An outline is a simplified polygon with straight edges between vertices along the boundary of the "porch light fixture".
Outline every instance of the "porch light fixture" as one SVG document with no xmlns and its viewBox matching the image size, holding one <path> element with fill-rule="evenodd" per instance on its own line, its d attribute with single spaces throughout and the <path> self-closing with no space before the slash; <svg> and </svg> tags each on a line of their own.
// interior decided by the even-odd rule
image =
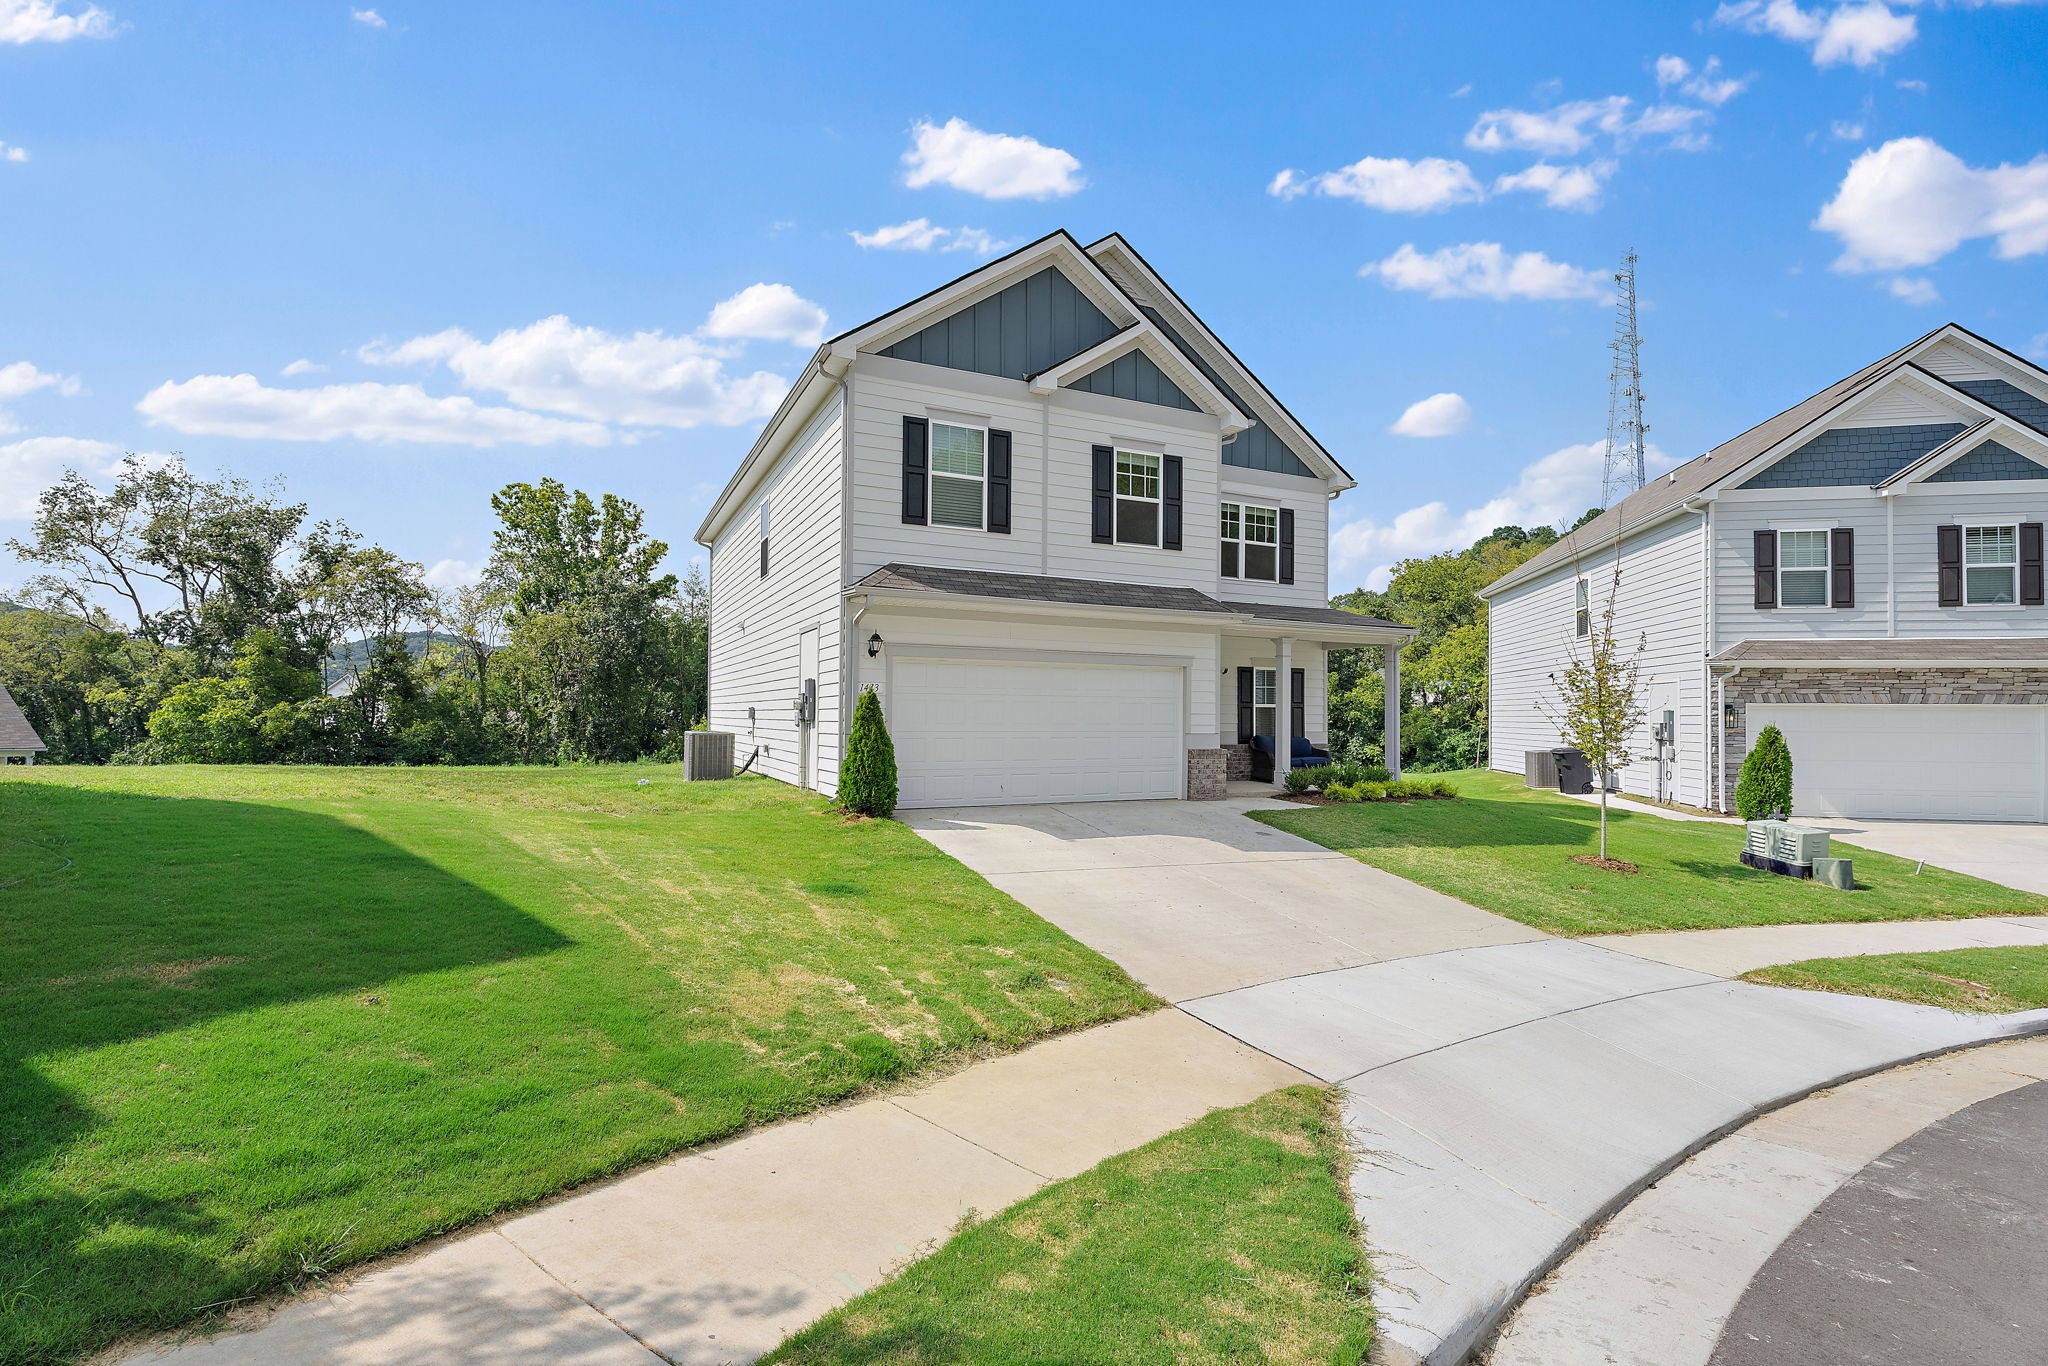
<svg viewBox="0 0 2048 1366">
<path fill-rule="evenodd" d="M 1732 727 L 1740 725 L 1742 717 L 1738 704 L 1731 702 L 1725 702 L 1723 708 L 1723 721 L 1725 725 Z"/>
<path fill-rule="evenodd" d="M 868 638 L 866 652 L 868 657 L 872 659 L 878 656 L 884 642 L 878 633 L 874 633 Z"/>
</svg>

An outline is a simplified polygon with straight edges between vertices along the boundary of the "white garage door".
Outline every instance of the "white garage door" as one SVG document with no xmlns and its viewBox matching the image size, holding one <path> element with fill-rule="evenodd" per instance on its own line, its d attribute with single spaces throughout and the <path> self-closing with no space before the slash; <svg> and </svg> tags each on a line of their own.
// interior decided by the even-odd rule
<svg viewBox="0 0 2048 1366">
<path fill-rule="evenodd" d="M 1898 705 L 1752 705 L 1748 711 L 1752 735 L 1772 723 L 1785 735 L 1793 758 L 1795 815 L 2039 822 L 2044 813 L 2044 717 L 2048 708 L 2008 706 L 1932 706 Z"/>
<path fill-rule="evenodd" d="M 901 802 L 905 807 L 1180 797 L 1184 785 L 1183 672 L 1179 669 L 1068 664 L 899 659 L 892 663 L 888 720 L 897 751 Z"/>
</svg>

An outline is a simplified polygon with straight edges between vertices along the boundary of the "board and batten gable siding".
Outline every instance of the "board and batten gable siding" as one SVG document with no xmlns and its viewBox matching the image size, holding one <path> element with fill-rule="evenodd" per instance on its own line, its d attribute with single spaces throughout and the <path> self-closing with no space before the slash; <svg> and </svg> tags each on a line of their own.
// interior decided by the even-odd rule
<svg viewBox="0 0 2048 1366">
<path fill-rule="evenodd" d="M 842 404 L 834 399 L 797 439 L 762 485 L 727 524 L 711 548 L 710 670 L 709 679 L 710 729 L 734 733 L 738 765 L 759 745 L 765 749 L 754 770 L 793 784 L 800 780 L 799 732 L 794 704 L 800 690 L 799 651 L 802 631 L 816 626 L 819 644 L 817 683 L 817 787 L 828 795 L 835 792 L 843 730 L 840 673 L 843 642 L 841 587 Z M 762 500 L 770 502 L 770 573 L 761 576 L 758 543 Z"/>
<path fill-rule="evenodd" d="M 1650 752 L 1649 728 L 1668 707 L 1677 720 L 1677 757 L 1669 771 L 1669 791 L 1680 800 L 1705 805 L 1710 799 L 1706 760 L 1708 714 L 1704 678 L 1705 641 L 1700 516 L 1686 513 L 1630 536 L 1622 546 L 1620 599 L 1615 618 L 1616 637 L 1626 649 L 1643 639 L 1641 684 L 1649 709 L 1636 749 Z M 1614 560 L 1609 548 L 1504 591 L 1490 603 L 1489 766 L 1503 772 L 1522 773 L 1525 751 L 1559 745 L 1557 724 L 1543 713 L 1562 708 L 1552 674 L 1563 675 L 1575 646 L 1574 623 L 1577 579 L 1587 579 L 1594 631 L 1613 584 Z M 1655 796 L 1657 779 L 1656 763 L 1645 759 L 1622 770 L 1618 777 L 1625 792 Z"/>
<path fill-rule="evenodd" d="M 1118 329 L 1055 265 L 1046 268 L 940 320 L 886 348 L 881 354 L 894 359 L 1021 380 L 1043 371 L 1115 335 Z"/>
</svg>

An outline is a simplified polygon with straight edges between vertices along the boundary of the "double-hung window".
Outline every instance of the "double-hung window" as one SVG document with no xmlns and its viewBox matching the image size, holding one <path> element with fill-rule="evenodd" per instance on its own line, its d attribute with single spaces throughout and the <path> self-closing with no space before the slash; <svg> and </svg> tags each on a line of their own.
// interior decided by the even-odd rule
<svg viewBox="0 0 2048 1366">
<path fill-rule="evenodd" d="M 1115 542 L 1155 547 L 1160 544 L 1161 516 L 1161 474 L 1162 458 L 1158 455 L 1118 450 L 1115 454 Z"/>
<path fill-rule="evenodd" d="M 2014 524 L 1987 526 L 1965 526 L 1963 536 L 1964 564 L 1964 601 L 1966 605 L 2008 605 L 2018 602 L 2018 527 Z"/>
<path fill-rule="evenodd" d="M 1779 534 L 1779 603 L 1786 607 L 1826 607 L 1829 602 L 1829 530 L 1823 529 L 1783 530 Z"/>
<path fill-rule="evenodd" d="M 1222 503 L 1220 520 L 1221 572 L 1224 577 L 1252 580 L 1276 581 L 1278 571 L 1278 509 L 1229 502 Z"/>
<path fill-rule="evenodd" d="M 1255 668 L 1253 672 L 1253 714 L 1255 735 L 1272 736 L 1277 735 L 1277 670 L 1269 668 Z"/>
<path fill-rule="evenodd" d="M 932 421 L 930 445 L 930 520 L 934 525 L 982 530 L 986 500 L 986 429 Z"/>
<path fill-rule="evenodd" d="M 1575 612 L 1574 632 L 1577 638 L 1584 639 L 1590 637 L 1590 605 L 1588 580 L 1580 579 L 1576 583 Z"/>
</svg>

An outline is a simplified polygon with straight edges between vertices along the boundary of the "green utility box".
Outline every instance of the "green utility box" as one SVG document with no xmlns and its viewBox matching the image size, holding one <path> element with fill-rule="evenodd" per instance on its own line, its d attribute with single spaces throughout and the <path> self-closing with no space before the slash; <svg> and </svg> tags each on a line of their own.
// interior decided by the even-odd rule
<svg viewBox="0 0 2048 1366">
<path fill-rule="evenodd" d="M 1788 821 L 1762 820 L 1747 823 L 1745 846 L 1739 859 L 1745 865 L 1789 876 L 1805 878 L 1815 876 L 1814 864 L 1829 856 L 1829 836 L 1826 832 L 1798 826 Z"/>
<path fill-rule="evenodd" d="M 1812 876 L 1815 881 L 1840 890 L 1853 890 L 1854 885 L 1853 862 L 1849 858 L 1821 857 L 1812 860 Z"/>
</svg>

